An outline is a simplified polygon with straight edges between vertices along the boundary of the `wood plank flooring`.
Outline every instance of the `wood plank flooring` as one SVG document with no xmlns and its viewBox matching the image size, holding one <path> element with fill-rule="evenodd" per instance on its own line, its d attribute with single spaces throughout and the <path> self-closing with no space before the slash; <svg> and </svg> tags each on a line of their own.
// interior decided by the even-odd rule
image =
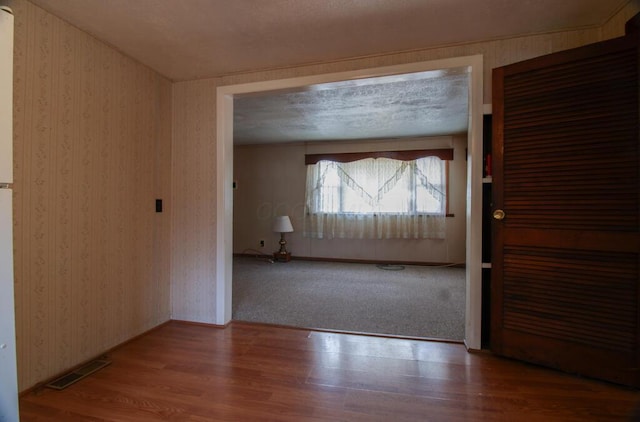
<svg viewBox="0 0 640 422">
<path fill-rule="evenodd" d="M 497 357 L 487 353 L 468 353 L 463 345 L 311 331 L 235 322 L 225 329 L 171 322 L 115 350 L 109 356 L 113 364 L 61 391 L 42 389 L 23 395 L 20 400 L 21 421 L 289 421 L 606 421 L 630 420 L 640 401 L 640 392 L 609 384 L 577 377 Z"/>
</svg>

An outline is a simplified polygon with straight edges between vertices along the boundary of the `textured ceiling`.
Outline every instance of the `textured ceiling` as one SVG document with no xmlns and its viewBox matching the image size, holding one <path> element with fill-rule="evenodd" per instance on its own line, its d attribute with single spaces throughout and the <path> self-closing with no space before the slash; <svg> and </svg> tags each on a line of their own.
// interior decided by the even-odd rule
<svg viewBox="0 0 640 422">
<path fill-rule="evenodd" d="M 29 0 L 35 4 L 102 40 L 173 80 L 187 80 L 301 65 L 529 34 L 600 26 L 631 0 Z M 461 70 L 447 74 L 430 72 L 399 78 L 382 78 L 310 87 L 306 90 L 237 98 L 235 102 L 234 129 L 236 143 L 244 143 L 421 136 L 465 132 L 467 124 L 467 73 Z"/>
<path fill-rule="evenodd" d="M 291 91 L 236 97 L 234 101 L 234 140 L 236 144 L 274 143 L 278 142 L 388 138 L 431 136 L 466 132 L 468 124 L 468 102 L 469 80 L 468 69 L 460 68 L 348 81 L 312 86 L 300 91 Z"/>
</svg>

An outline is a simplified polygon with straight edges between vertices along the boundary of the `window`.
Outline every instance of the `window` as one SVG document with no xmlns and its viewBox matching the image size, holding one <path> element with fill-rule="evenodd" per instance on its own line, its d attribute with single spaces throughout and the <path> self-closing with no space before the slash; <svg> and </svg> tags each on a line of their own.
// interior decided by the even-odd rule
<svg viewBox="0 0 640 422">
<path fill-rule="evenodd" d="M 452 158 L 452 150 L 437 150 L 438 154 L 421 151 L 402 152 L 403 156 L 399 159 L 392 153 L 378 153 L 362 158 L 362 154 L 346 157 L 350 154 L 327 157 L 322 156 L 307 160 L 307 179 L 305 235 L 312 237 L 373 238 L 444 238 L 444 219 L 447 209 L 446 162 L 439 157 Z M 330 159 L 337 157 L 338 161 Z"/>
<path fill-rule="evenodd" d="M 406 162 L 382 158 L 361 160 L 350 163 L 338 163 L 330 161 L 321 161 L 317 163 L 317 175 L 318 179 L 316 182 L 317 200 L 311 200 L 309 213 L 355 213 L 366 214 L 387 213 L 442 214 L 446 212 L 446 190 L 444 172 L 444 162 L 435 157 L 426 157 Z"/>
</svg>

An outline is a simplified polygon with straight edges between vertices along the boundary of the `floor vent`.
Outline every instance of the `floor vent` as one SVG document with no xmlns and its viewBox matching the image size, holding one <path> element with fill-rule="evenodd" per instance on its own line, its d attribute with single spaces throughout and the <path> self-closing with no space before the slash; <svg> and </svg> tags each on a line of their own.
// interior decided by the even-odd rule
<svg viewBox="0 0 640 422">
<path fill-rule="evenodd" d="M 46 387 L 58 390 L 61 390 L 89 375 L 103 368 L 111 363 L 110 361 L 103 359 L 99 359 L 90 362 L 83 366 L 67 374 L 62 376 L 47 384 Z"/>
</svg>

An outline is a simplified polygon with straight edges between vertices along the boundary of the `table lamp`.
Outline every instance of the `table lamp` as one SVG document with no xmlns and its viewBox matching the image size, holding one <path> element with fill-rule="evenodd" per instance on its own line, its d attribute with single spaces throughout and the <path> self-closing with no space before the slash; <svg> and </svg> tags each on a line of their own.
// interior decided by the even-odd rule
<svg viewBox="0 0 640 422">
<path fill-rule="evenodd" d="M 280 247 L 279 251 L 274 253 L 274 259 L 277 261 L 281 261 L 288 262 L 290 259 L 290 253 L 287 251 L 286 246 L 285 233 L 294 232 L 289 216 L 284 216 L 277 216 L 274 223 L 273 228 L 274 232 L 280 233 L 280 242 L 279 240 Z"/>
</svg>

